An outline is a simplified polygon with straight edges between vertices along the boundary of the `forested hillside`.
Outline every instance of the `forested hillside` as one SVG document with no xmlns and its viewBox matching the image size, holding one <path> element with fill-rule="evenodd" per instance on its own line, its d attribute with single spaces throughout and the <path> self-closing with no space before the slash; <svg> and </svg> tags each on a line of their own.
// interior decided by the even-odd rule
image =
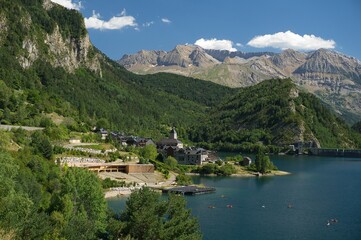
<svg viewBox="0 0 361 240">
<path fill-rule="evenodd" d="M 313 146 L 356 148 L 361 146 L 361 136 L 355 133 L 340 119 L 325 106 L 314 95 L 300 91 L 290 79 L 275 79 L 266 81 L 251 87 L 240 89 L 238 93 L 227 99 L 211 111 L 209 117 L 190 134 L 190 138 L 194 141 L 211 143 L 216 146 L 230 150 L 253 148 L 252 144 L 261 143 L 265 145 L 274 144 L 272 145 L 285 146 L 295 143 L 300 142 L 306 143 L 311 141 Z"/>
<path fill-rule="evenodd" d="M 194 123 L 204 118 L 206 109 L 234 90 L 211 83 L 168 74 L 162 74 L 151 76 L 138 76 L 129 72 L 108 58 L 90 44 L 81 15 L 76 10 L 69 10 L 46 1 L 34 0 L 16 0 L 14 1 L 4 1 L 4 8 L 1 8 L 0 17 L 2 27 L 0 38 L 1 47 L 0 52 L 0 115 L 1 123 L 38 126 L 42 126 L 46 120 L 47 113 L 55 113 L 71 119 L 71 124 L 67 123 L 72 130 L 86 131 L 93 127 L 98 119 L 106 119 L 109 123 L 110 128 L 125 131 L 131 133 L 159 137 L 170 126 L 177 126 L 181 134 Z"/>
</svg>

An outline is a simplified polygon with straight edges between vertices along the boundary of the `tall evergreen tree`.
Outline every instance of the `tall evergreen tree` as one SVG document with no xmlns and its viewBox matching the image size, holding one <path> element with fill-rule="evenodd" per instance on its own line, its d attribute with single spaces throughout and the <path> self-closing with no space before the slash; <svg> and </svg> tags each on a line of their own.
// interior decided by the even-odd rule
<svg viewBox="0 0 361 240">
<path fill-rule="evenodd" d="M 185 199 L 181 196 L 173 195 L 169 195 L 168 200 L 163 200 L 159 194 L 147 188 L 144 188 L 132 193 L 126 204 L 126 209 L 122 214 L 120 220 L 119 225 L 124 224 L 122 228 L 113 228 L 120 230 L 116 233 L 111 234 L 114 238 L 131 237 L 141 240 L 151 240 L 190 239 L 200 239 L 202 237 L 197 219 L 191 216 L 190 210 L 186 209 L 186 204 Z"/>
</svg>

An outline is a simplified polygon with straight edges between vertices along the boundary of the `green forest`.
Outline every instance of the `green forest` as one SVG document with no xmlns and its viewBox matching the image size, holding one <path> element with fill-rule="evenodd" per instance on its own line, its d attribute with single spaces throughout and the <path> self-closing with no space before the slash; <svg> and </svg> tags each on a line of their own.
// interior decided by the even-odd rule
<svg viewBox="0 0 361 240">
<path fill-rule="evenodd" d="M 191 216 L 190 210 L 186 209 L 184 197 L 169 195 L 168 200 L 161 199 L 159 194 L 147 189 L 141 189 L 130 196 L 127 202 L 127 208 L 121 213 L 113 213 L 107 207 L 105 200 L 101 181 L 96 174 L 85 169 L 77 168 L 62 167 L 54 162 L 52 147 L 48 137 L 40 131 L 32 133 L 20 129 L 10 132 L 0 131 L 0 178 L 2 183 L 0 189 L 0 239 L 95 239 L 175 239 L 179 238 L 194 239 L 202 239 L 197 219 Z"/>
</svg>

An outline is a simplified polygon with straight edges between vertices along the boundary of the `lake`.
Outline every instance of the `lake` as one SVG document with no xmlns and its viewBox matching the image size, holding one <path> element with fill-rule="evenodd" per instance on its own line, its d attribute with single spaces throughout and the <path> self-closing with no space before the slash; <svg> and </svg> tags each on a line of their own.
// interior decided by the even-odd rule
<svg viewBox="0 0 361 240">
<path fill-rule="evenodd" d="M 193 178 L 195 183 L 217 188 L 216 193 L 187 197 L 187 206 L 192 209 L 192 214 L 199 219 L 204 239 L 212 240 L 221 239 L 361 239 L 361 159 L 300 156 L 271 156 L 271 159 L 280 170 L 291 172 L 291 175 L 283 176 L 261 177 L 203 177 L 197 176 Z M 115 210 L 124 208 L 125 199 L 113 199 L 108 201 L 109 206 Z M 326 224 L 330 219 L 337 219 L 337 223 Z M 226 206 L 232 204 L 232 209 Z M 216 208 L 207 208 L 211 205 Z"/>
</svg>

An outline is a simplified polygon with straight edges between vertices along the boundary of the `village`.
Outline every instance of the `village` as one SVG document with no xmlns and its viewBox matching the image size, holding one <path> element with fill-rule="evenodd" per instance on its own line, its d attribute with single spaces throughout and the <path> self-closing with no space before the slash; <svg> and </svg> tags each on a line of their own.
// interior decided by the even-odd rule
<svg viewBox="0 0 361 240">
<path fill-rule="evenodd" d="M 105 194 L 106 198 L 118 196 L 128 195 L 135 189 L 145 186 L 160 189 L 176 185 L 176 174 L 173 172 L 167 172 L 166 178 L 162 172 L 156 171 L 154 164 L 148 162 L 142 163 L 140 157 L 136 154 L 123 152 L 123 155 L 113 161 L 106 160 L 108 156 L 117 152 L 117 148 L 99 150 L 94 148 L 94 143 L 84 143 L 79 139 L 70 139 L 68 144 L 63 145 L 64 149 L 72 153 L 81 153 L 80 156 L 62 156 L 57 158 L 56 162 L 63 166 L 76 167 L 85 168 L 96 173 L 102 179 L 110 179 L 114 181 L 126 183 L 120 187 L 111 187 Z M 201 148 L 193 147 L 187 147 L 178 139 L 178 135 L 175 128 L 171 129 L 168 137 L 156 142 L 150 138 L 128 135 L 122 132 L 108 132 L 105 128 L 94 129 L 94 131 L 103 142 L 110 141 L 116 145 L 121 149 L 130 149 L 155 148 L 158 154 L 164 159 L 171 157 L 177 160 L 177 164 L 186 165 L 200 165 L 215 162 L 218 158 L 215 152 Z"/>
<path fill-rule="evenodd" d="M 214 152 L 206 149 L 194 147 L 185 147 L 183 143 L 178 139 L 178 135 L 174 126 L 169 133 L 169 137 L 165 138 L 158 142 L 154 142 L 151 138 L 146 138 L 135 136 L 128 136 L 121 132 L 112 132 L 108 133 L 105 129 L 100 129 L 98 133 L 100 134 L 102 139 L 105 140 L 108 136 L 121 144 L 119 145 L 126 146 L 143 147 L 148 145 L 152 145 L 156 147 L 159 154 L 161 154 L 165 159 L 169 156 L 173 157 L 177 160 L 178 164 L 191 165 L 201 165 L 207 162 L 214 162 L 218 159 Z"/>
<path fill-rule="evenodd" d="M 102 128 L 94 130 L 93 134 L 97 134 L 97 136 L 103 143 L 107 142 L 108 149 L 99 149 L 99 146 L 94 143 L 89 143 L 83 142 L 79 139 L 70 139 L 68 144 L 63 145 L 63 149 L 70 154 L 64 154 L 58 155 L 56 162 L 63 166 L 84 168 L 96 173 L 101 179 L 115 183 L 116 187 L 110 187 L 105 193 L 105 197 L 127 196 L 135 189 L 141 188 L 145 186 L 162 191 L 166 191 L 176 186 L 189 185 L 191 182 L 189 175 L 196 174 L 230 175 L 246 177 L 257 176 L 261 174 L 248 169 L 252 163 L 252 159 L 248 157 L 239 155 L 233 159 L 224 160 L 220 159 L 216 152 L 202 148 L 197 147 L 187 146 L 178 139 L 178 135 L 176 130 L 173 126 L 169 132 L 168 137 L 164 138 L 157 142 L 150 138 L 128 135 L 122 132 L 110 132 Z M 283 175 L 288 173 L 280 171 L 274 171 L 270 174 L 277 175 Z M 151 151 L 153 156 L 144 155 L 143 151 Z M 186 177 L 187 181 L 179 180 Z M 197 191 L 204 192 L 200 187 Z M 194 189 L 188 191 L 193 194 Z"/>
</svg>

